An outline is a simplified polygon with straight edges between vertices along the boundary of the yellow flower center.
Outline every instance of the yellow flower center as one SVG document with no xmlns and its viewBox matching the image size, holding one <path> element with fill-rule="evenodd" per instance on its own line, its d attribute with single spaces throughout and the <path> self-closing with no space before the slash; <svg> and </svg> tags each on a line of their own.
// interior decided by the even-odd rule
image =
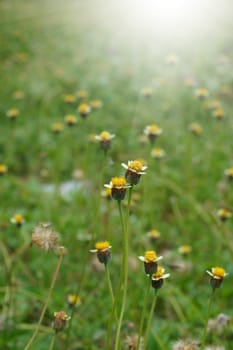
<svg viewBox="0 0 233 350">
<path fill-rule="evenodd" d="M 224 110 L 222 108 L 218 108 L 214 110 L 214 116 L 216 117 L 220 117 L 224 116 Z"/>
<path fill-rule="evenodd" d="M 6 165 L 2 164 L 0 164 L 0 173 L 4 173 L 8 170 L 7 169 Z"/>
<path fill-rule="evenodd" d="M 158 266 L 157 269 L 156 274 L 155 272 L 152 276 L 152 278 L 162 278 L 164 273 L 164 270 L 162 266 Z"/>
<path fill-rule="evenodd" d="M 114 177 L 111 179 L 112 187 L 117 188 L 122 188 L 126 187 L 127 183 L 125 178 L 123 177 Z"/>
<path fill-rule="evenodd" d="M 64 101 L 70 103 L 71 103 L 75 101 L 75 96 L 71 95 L 65 95 L 64 97 Z"/>
<path fill-rule="evenodd" d="M 54 316 L 57 320 L 66 321 L 67 321 L 71 318 L 63 311 L 58 311 L 60 312 L 56 312 L 55 311 Z"/>
<path fill-rule="evenodd" d="M 204 97 L 208 95 L 208 90 L 205 88 L 199 88 L 196 93 L 197 93 L 197 96 L 202 97 Z"/>
<path fill-rule="evenodd" d="M 110 245 L 108 241 L 104 241 L 102 242 L 98 242 L 95 244 L 95 248 L 99 251 L 107 249 L 111 246 Z"/>
<path fill-rule="evenodd" d="M 128 167 L 129 169 L 137 172 L 141 172 L 143 167 L 143 165 L 141 161 L 137 160 L 129 162 Z"/>
<path fill-rule="evenodd" d="M 159 131 L 159 127 L 155 124 L 153 124 L 149 126 L 148 130 L 150 134 L 155 134 Z"/>
<path fill-rule="evenodd" d="M 66 122 L 69 123 L 75 123 L 76 121 L 76 117 L 73 115 L 67 115 L 65 118 Z"/>
<path fill-rule="evenodd" d="M 111 134 L 107 131 L 103 131 L 103 133 L 102 131 L 100 135 L 99 135 L 101 139 L 101 141 L 107 141 L 112 139 L 112 138 Z"/>
<path fill-rule="evenodd" d="M 62 129 L 62 124 L 60 123 L 54 123 L 52 126 L 52 130 L 55 131 L 61 131 Z"/>
<path fill-rule="evenodd" d="M 14 219 L 16 223 L 20 223 L 24 221 L 24 219 L 22 215 L 20 214 L 16 214 L 14 217 Z"/>
<path fill-rule="evenodd" d="M 152 262 L 156 262 L 157 258 L 157 256 L 155 252 L 156 251 L 146 251 L 144 256 L 145 262 L 149 263 Z"/>
<path fill-rule="evenodd" d="M 149 232 L 149 236 L 152 238 L 157 238 L 160 236 L 160 232 L 158 232 L 158 231 L 154 229 Z"/>
<path fill-rule="evenodd" d="M 75 294 L 70 294 L 72 295 L 68 295 L 68 302 L 69 304 L 73 304 L 80 305 L 81 304 L 81 300 L 79 296 Z"/>
<path fill-rule="evenodd" d="M 84 103 L 80 105 L 78 109 L 79 113 L 83 113 L 86 114 L 90 112 L 90 107 L 86 104 Z"/>
<path fill-rule="evenodd" d="M 226 174 L 229 176 L 233 177 L 233 167 L 230 167 L 232 168 L 228 168 L 226 171 Z"/>
<path fill-rule="evenodd" d="M 182 254 L 189 254 L 190 253 L 192 249 L 190 245 L 184 245 L 179 247 L 179 252 Z"/>
<path fill-rule="evenodd" d="M 226 273 L 224 269 L 220 267 L 215 267 L 211 269 L 212 274 L 217 277 L 222 278 L 224 277 Z"/>
<path fill-rule="evenodd" d="M 80 90 L 78 92 L 77 90 L 77 95 L 79 98 L 83 98 L 82 99 L 87 97 L 87 94 L 85 90 Z"/>
</svg>

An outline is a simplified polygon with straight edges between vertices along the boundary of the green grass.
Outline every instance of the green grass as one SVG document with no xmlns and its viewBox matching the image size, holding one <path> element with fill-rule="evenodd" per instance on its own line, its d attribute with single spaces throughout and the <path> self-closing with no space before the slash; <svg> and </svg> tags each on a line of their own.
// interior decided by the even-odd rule
<svg viewBox="0 0 233 350">
<path fill-rule="evenodd" d="M 231 26 L 228 22 L 190 43 L 157 40 L 155 45 L 150 36 L 144 40 L 142 34 L 136 39 L 113 18 L 106 16 L 112 13 L 111 6 L 106 5 L 97 9 L 94 1 L 69 1 L 64 9 L 62 2 L 30 2 L 21 0 L 0 2 L 1 29 L 0 38 L 1 67 L 0 108 L 1 119 L 0 162 L 8 165 L 8 173 L 0 179 L 1 208 L 0 213 L 0 233 L 1 237 L 0 256 L 0 300 L 3 307 L 7 283 L 6 265 L 21 245 L 30 243 L 32 228 L 40 222 L 51 222 L 60 235 L 62 244 L 69 250 L 63 262 L 51 301 L 44 320 L 45 332 L 41 332 L 32 348 L 36 350 L 48 348 L 51 336 L 51 326 L 54 311 L 64 310 L 69 314 L 67 295 L 79 291 L 82 302 L 75 313 L 70 334 L 69 349 L 103 349 L 111 306 L 106 277 L 89 251 L 97 240 L 109 239 L 113 248 L 110 272 L 114 288 L 118 283 L 122 250 L 122 236 L 116 201 L 108 202 L 100 196 L 100 190 L 112 177 L 125 174 L 120 163 L 133 159 L 144 158 L 149 168 L 134 191 L 140 195 L 129 220 L 129 234 L 130 261 L 126 311 L 122 331 L 122 340 L 138 331 L 147 280 L 138 256 L 151 249 L 164 256 L 164 265 L 171 276 L 159 294 L 156 311 L 149 340 L 149 349 L 160 348 L 154 335 L 158 336 L 165 349 L 170 349 L 175 341 L 182 338 L 201 338 L 206 315 L 206 307 L 210 291 L 205 271 L 213 266 L 223 266 L 229 274 L 218 291 L 211 313 L 212 318 L 223 312 L 232 318 L 232 218 L 222 225 L 215 213 L 221 205 L 233 209 L 232 185 L 224 175 L 224 170 L 232 165 L 232 100 L 233 94 L 232 67 L 230 63 L 218 64 L 218 57 L 225 53 L 232 60 Z M 10 325 L 5 329 L 4 320 L 0 322 L 0 349 L 23 349 L 32 334 L 31 326 L 37 323 L 43 303 L 46 297 L 57 261 L 55 254 L 43 252 L 34 246 L 26 249 L 22 256 L 13 262 L 13 273 L 11 281 L 13 313 L 10 317 Z M 185 74 L 193 76 L 200 86 L 207 87 L 210 95 L 208 100 L 220 99 L 227 116 L 221 121 L 215 120 L 203 101 L 196 99 L 193 88 L 184 85 Z M 77 111 L 78 101 L 70 106 L 63 103 L 62 96 L 68 93 L 75 94 L 80 88 L 88 92 L 87 102 L 99 98 L 103 103 L 103 109 L 92 111 L 85 121 L 80 118 Z M 166 157 L 160 161 L 151 158 L 149 143 L 143 145 L 138 142 L 145 126 L 155 122 L 164 130 L 155 143 L 166 151 Z M 82 169 L 84 176 L 80 190 L 62 198 L 57 191 L 59 184 L 71 180 L 74 169 Z M 104 129 L 116 135 L 106 159 L 98 144 L 87 141 L 90 134 L 99 134 Z M 64 116 L 70 113 L 77 115 L 79 123 L 72 128 L 67 127 L 58 135 L 52 134 L 51 125 L 55 122 L 64 122 Z M 208 341 L 230 349 L 233 329 L 231 324 L 222 334 L 208 335 Z M 167 66 L 163 58 L 174 50 L 181 61 L 175 66 Z M 195 137 L 188 129 L 191 122 L 198 122 L 204 128 L 201 137 Z M 161 236 L 156 243 L 151 244 L 146 235 L 152 227 L 161 231 Z M 25 218 L 25 224 L 19 229 L 10 222 L 10 218 L 20 212 Z M 176 250 L 183 244 L 190 244 L 193 250 L 188 257 L 182 258 Z M 15 123 L 6 118 L 6 112 L 13 107 L 19 108 L 20 114 Z M 57 335 L 56 349 L 64 349 L 67 330 Z M 155 93 L 148 100 L 140 94 L 145 85 L 152 87 Z M 25 98 L 16 102 L 11 95 L 18 90 L 24 91 Z M 50 193 L 43 190 L 45 184 L 55 184 L 55 191 Z M 185 270 L 171 268 L 175 264 L 185 265 Z M 222 86 L 228 86 L 229 94 L 222 95 Z"/>
</svg>

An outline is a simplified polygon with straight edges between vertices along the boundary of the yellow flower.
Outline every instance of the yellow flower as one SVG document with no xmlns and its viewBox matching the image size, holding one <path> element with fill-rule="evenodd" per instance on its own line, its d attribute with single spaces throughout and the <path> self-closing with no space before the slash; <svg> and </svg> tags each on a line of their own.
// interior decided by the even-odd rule
<svg viewBox="0 0 233 350">
<path fill-rule="evenodd" d="M 8 167 L 4 164 L 0 164 L 0 176 L 1 176 L 7 173 L 8 169 Z"/>
<path fill-rule="evenodd" d="M 110 134 L 108 131 L 104 131 L 99 134 L 100 135 L 95 135 L 95 139 L 100 142 L 101 147 L 106 151 L 110 148 L 112 140 L 115 136 L 114 134 Z"/>
<path fill-rule="evenodd" d="M 93 110 L 97 110 L 102 108 L 103 104 L 101 100 L 95 99 L 97 100 L 94 100 L 90 101 L 90 105 Z"/>
<path fill-rule="evenodd" d="M 223 221 L 225 221 L 231 217 L 232 215 L 231 211 L 230 211 L 226 208 L 220 208 L 217 212 L 218 217 Z"/>
<path fill-rule="evenodd" d="M 147 166 L 143 165 L 143 161 L 139 160 L 136 160 L 132 161 L 128 161 L 128 162 L 127 166 L 125 163 L 120 164 L 126 169 L 125 177 L 128 182 L 132 185 L 136 185 L 139 182 L 141 175 L 145 174 L 145 170 L 147 169 Z"/>
<path fill-rule="evenodd" d="M 153 240 L 157 240 L 160 236 L 161 235 L 160 232 L 155 229 L 151 229 L 153 230 L 150 230 L 147 234 L 149 238 L 153 241 Z"/>
<path fill-rule="evenodd" d="M 101 196 L 109 200 L 109 198 L 110 200 L 112 196 L 112 192 L 111 188 L 106 188 L 102 191 L 101 192 Z"/>
<path fill-rule="evenodd" d="M 142 89 L 142 95 L 147 98 L 151 97 L 153 93 L 153 92 L 152 88 L 148 87 L 146 87 Z"/>
<path fill-rule="evenodd" d="M 197 123 L 191 123 L 189 126 L 190 131 L 194 134 L 194 135 L 199 136 L 203 133 L 203 130 L 201 126 Z"/>
<path fill-rule="evenodd" d="M 222 108 L 218 108 L 214 110 L 213 113 L 213 117 L 219 120 L 223 119 L 225 115 L 225 113 L 223 109 Z"/>
<path fill-rule="evenodd" d="M 62 123 L 56 122 L 58 123 L 53 123 L 51 127 L 51 129 L 54 133 L 58 134 L 59 133 L 63 130 L 63 126 Z"/>
<path fill-rule="evenodd" d="M 88 104 L 84 103 L 83 103 L 79 105 L 78 110 L 79 113 L 81 117 L 86 118 L 90 112 L 91 110 L 90 106 Z"/>
<path fill-rule="evenodd" d="M 8 110 L 6 114 L 9 119 L 14 120 L 19 116 L 19 110 L 17 108 L 13 108 L 9 110 Z"/>
<path fill-rule="evenodd" d="M 215 100 L 211 100 L 208 104 L 209 109 L 214 110 L 220 108 L 221 108 L 221 102 L 219 100 L 213 99 Z"/>
<path fill-rule="evenodd" d="M 17 214 L 13 216 L 10 221 L 17 226 L 20 227 L 25 221 L 24 217 L 20 214 Z"/>
<path fill-rule="evenodd" d="M 79 296 L 75 294 L 69 294 L 67 300 L 68 298 L 68 304 L 71 306 L 79 306 L 81 304 L 81 300 Z"/>
<path fill-rule="evenodd" d="M 197 89 L 196 88 L 195 93 L 196 97 L 200 99 L 206 99 L 204 98 L 208 97 L 209 94 L 208 89 L 202 87 Z"/>
<path fill-rule="evenodd" d="M 145 273 L 151 275 L 157 271 L 157 262 L 163 258 L 162 256 L 157 257 L 156 252 L 152 250 L 153 251 L 146 251 L 144 256 L 139 256 L 139 260 L 143 261 L 144 263 L 144 265 Z"/>
<path fill-rule="evenodd" d="M 158 136 L 162 133 L 162 129 L 157 126 L 159 125 L 155 124 L 153 124 L 146 126 L 146 128 L 144 129 L 144 133 L 149 139 L 149 140 L 153 142 L 156 138 Z"/>
<path fill-rule="evenodd" d="M 117 200 L 122 200 L 125 198 L 126 190 L 130 187 L 127 183 L 125 177 L 113 177 L 111 180 L 110 184 L 105 184 L 104 186 L 111 189 L 112 197 Z"/>
<path fill-rule="evenodd" d="M 68 104 L 71 104 L 75 102 L 76 100 L 75 96 L 71 94 L 67 94 L 63 96 L 63 101 Z"/>
<path fill-rule="evenodd" d="M 67 323 L 70 319 L 70 318 L 64 311 L 54 312 L 54 318 L 53 327 L 56 332 L 62 331 L 65 327 Z"/>
<path fill-rule="evenodd" d="M 107 264 L 109 260 L 111 257 L 111 251 L 110 253 L 111 246 L 108 241 L 100 241 L 102 242 L 97 242 L 95 245 L 95 249 L 90 250 L 90 252 L 95 253 L 97 253 L 97 256 L 100 263 L 102 263 Z"/>
<path fill-rule="evenodd" d="M 77 94 L 78 99 L 86 99 L 87 97 L 87 92 L 84 90 L 79 90 L 78 89 Z"/>
<path fill-rule="evenodd" d="M 178 248 L 178 252 L 183 255 L 187 255 L 192 251 L 192 247 L 189 245 L 183 245 Z"/>
<path fill-rule="evenodd" d="M 229 180 L 233 180 L 233 167 L 229 167 L 231 168 L 226 169 L 224 173 L 228 178 Z"/>
<path fill-rule="evenodd" d="M 77 119 L 75 115 L 70 114 L 66 116 L 65 117 L 65 121 L 68 126 L 73 126 L 77 123 Z"/>
<path fill-rule="evenodd" d="M 212 267 L 210 272 L 209 270 L 205 271 L 211 276 L 210 283 L 213 288 L 218 288 L 220 287 L 223 280 L 228 274 L 222 267 Z"/>
<path fill-rule="evenodd" d="M 171 274 L 165 274 L 165 269 L 161 266 L 159 266 L 158 265 L 157 270 L 154 274 L 153 273 L 151 278 L 152 286 L 152 287 L 156 289 L 160 289 L 162 287 L 164 280 L 165 279 L 171 276 L 169 275 Z"/>
<path fill-rule="evenodd" d="M 151 157 L 158 159 L 160 159 L 164 157 L 165 155 L 165 151 L 163 149 L 159 148 L 153 148 L 151 151 Z"/>
<path fill-rule="evenodd" d="M 13 99 L 17 100 L 21 100 L 25 97 L 25 93 L 23 91 L 19 90 L 18 90 L 14 92 L 13 95 Z"/>
</svg>

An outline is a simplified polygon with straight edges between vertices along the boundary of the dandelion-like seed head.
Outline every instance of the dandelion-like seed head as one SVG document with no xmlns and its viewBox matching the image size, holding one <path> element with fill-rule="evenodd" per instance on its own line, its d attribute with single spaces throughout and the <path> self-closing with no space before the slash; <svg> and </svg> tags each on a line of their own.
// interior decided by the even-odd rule
<svg viewBox="0 0 233 350">
<path fill-rule="evenodd" d="M 64 330 L 65 327 L 67 323 L 70 319 L 70 315 L 69 317 L 64 311 L 57 311 L 59 312 L 55 312 L 54 315 L 53 329 L 57 332 Z"/>
<path fill-rule="evenodd" d="M 33 229 L 32 236 L 32 244 L 36 245 L 42 249 L 47 251 L 50 250 L 54 250 L 58 248 L 59 237 L 58 236 L 57 232 L 52 228 L 51 224 L 45 223 L 41 223 Z"/>
</svg>

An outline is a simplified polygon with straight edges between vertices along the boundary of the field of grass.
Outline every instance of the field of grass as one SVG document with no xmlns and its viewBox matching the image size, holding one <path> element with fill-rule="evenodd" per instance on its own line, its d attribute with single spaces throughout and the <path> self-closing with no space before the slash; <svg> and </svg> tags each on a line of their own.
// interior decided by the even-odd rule
<svg viewBox="0 0 233 350">
<path fill-rule="evenodd" d="M 52 1 L 2 0 L 0 4 L 0 55 L 1 59 L 0 116 L 1 123 L 0 144 L 0 302 L 1 306 L 0 327 L 0 349 L 24 350 L 36 328 L 46 299 L 48 303 L 42 322 L 30 349 L 42 350 L 55 348 L 59 350 L 136 349 L 135 344 L 130 345 L 138 331 L 146 298 L 148 280 L 139 257 L 152 250 L 163 257 L 162 264 L 170 276 L 159 291 L 148 337 L 147 349 L 202 349 L 200 345 L 176 346 L 177 341 L 191 339 L 201 343 L 207 318 L 215 319 L 222 312 L 229 320 L 222 326 L 216 322 L 213 330 L 207 332 L 205 343 L 211 345 L 207 349 L 231 350 L 233 341 L 233 300 L 232 277 L 233 230 L 232 217 L 224 221 L 219 216 L 219 209 L 226 208 L 231 212 L 233 205 L 233 181 L 225 171 L 233 166 L 233 92 L 231 2 L 224 0 L 218 15 L 207 26 L 200 28 L 197 36 L 189 38 L 185 32 L 173 37 L 166 35 L 160 36 L 148 29 L 144 32 L 140 30 L 142 23 L 129 22 L 123 0 L 117 4 L 113 1 Z M 104 184 L 109 184 L 112 177 L 124 176 L 125 170 L 120 164 L 139 159 L 147 168 L 138 185 L 133 186 L 131 204 L 127 204 L 128 194 L 120 207 L 126 224 L 128 212 L 128 255 L 126 255 L 124 239 L 117 200 L 103 197 Z M 67 252 L 64 256 L 52 249 L 47 252 L 32 242 L 32 231 L 41 223 L 51 223 Z M 109 272 L 115 298 L 117 319 L 120 313 L 124 291 L 117 292 L 119 284 L 124 288 L 121 271 L 127 280 L 126 305 L 120 332 L 120 347 L 115 346 L 117 323 L 113 317 L 109 345 L 105 345 L 110 316 L 113 308 L 107 276 Z M 215 293 L 209 316 L 207 307 L 212 290 L 206 270 L 220 266 L 229 274 Z M 105 267 L 90 250 L 95 248 L 95 243 L 110 241 L 112 258 Z M 54 333 L 54 313 L 62 310 L 70 317 L 63 331 Z M 103 130 L 115 135 L 108 151 L 104 152 L 99 141 L 95 139 Z M 143 131 L 150 124 L 157 124 L 162 131 L 153 144 Z M 144 340 L 154 293 L 151 286 L 145 308 Z M 77 108 L 84 103 L 93 108 L 84 119 Z M 152 157 L 153 148 L 161 148 L 166 153 L 162 158 Z M 68 296 L 76 293 L 80 298 L 80 303 L 69 305 Z M 77 123 L 72 126 L 67 125 L 66 115 L 75 115 Z M 148 234 L 153 229 L 161 234 L 153 240 Z M 21 214 L 25 222 L 20 225 L 12 219 L 21 220 L 15 214 Z M 62 258 L 62 262 L 57 276 L 53 273 Z M 191 250 L 184 254 L 181 247 L 189 245 Z M 59 123 L 60 132 L 54 132 L 54 123 Z M 218 103 L 224 115 L 218 118 Z M 51 283 L 56 276 L 55 287 L 51 291 Z M 67 96 L 71 95 L 72 103 L 66 103 Z M 203 87 L 205 96 L 197 97 Z M 95 99 L 101 102 L 95 109 Z M 122 255 L 126 260 L 122 269 Z M 128 276 L 124 275 L 127 264 Z"/>
</svg>

